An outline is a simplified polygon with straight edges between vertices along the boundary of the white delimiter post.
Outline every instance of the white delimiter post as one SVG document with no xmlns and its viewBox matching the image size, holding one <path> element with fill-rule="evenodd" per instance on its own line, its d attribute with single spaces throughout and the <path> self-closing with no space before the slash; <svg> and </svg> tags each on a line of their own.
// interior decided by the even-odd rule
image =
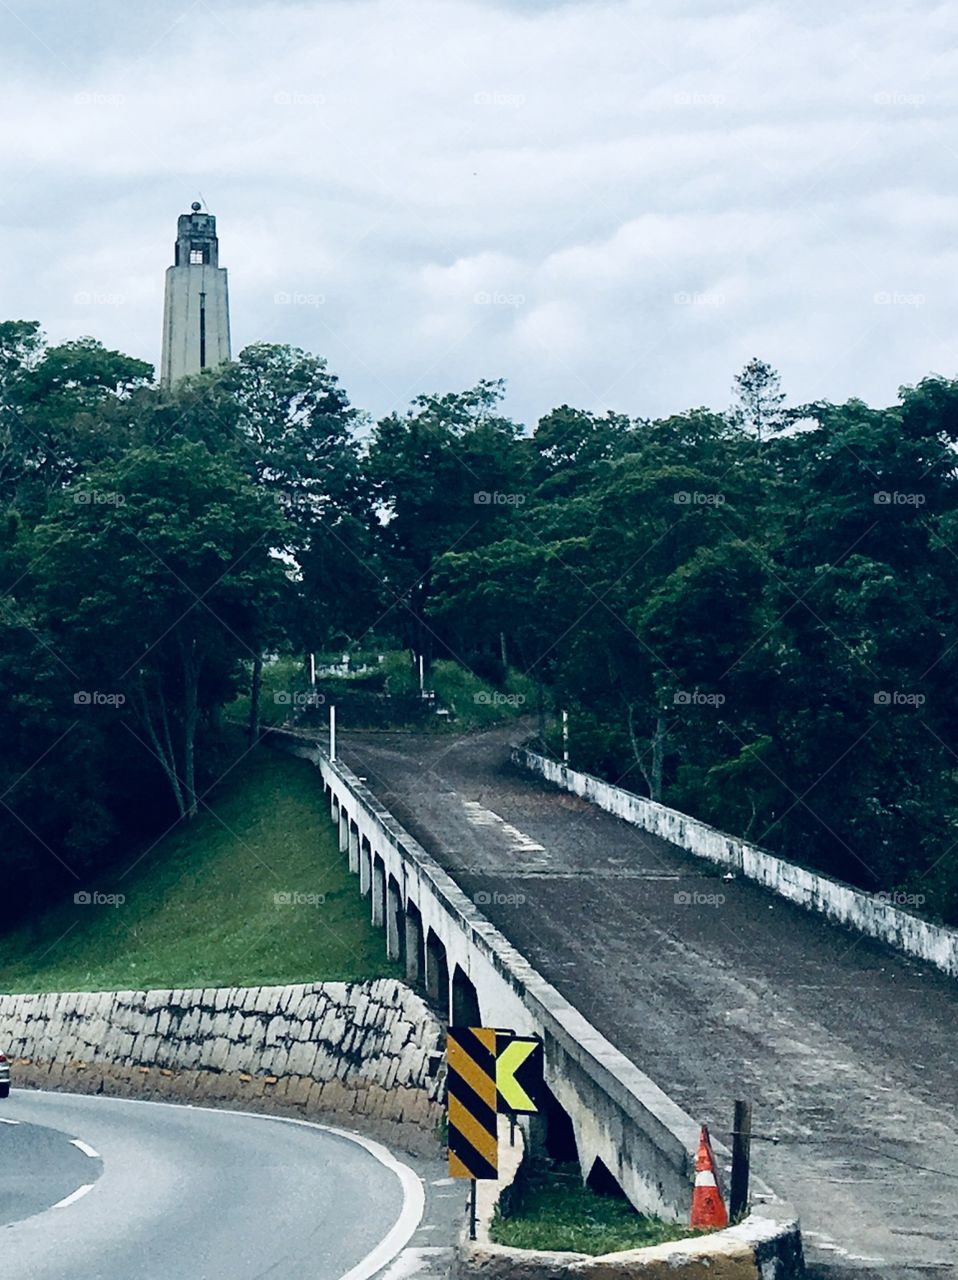
<svg viewBox="0 0 958 1280">
<path fill-rule="evenodd" d="M 161 369 L 161 384 L 168 388 L 181 378 L 224 363 L 231 358 L 227 274 L 218 264 L 218 242 L 215 216 L 202 212 L 200 204 L 195 202 L 190 213 L 178 217 L 174 264 L 167 269 L 166 280 Z"/>
<path fill-rule="evenodd" d="M 331 704 L 329 708 L 329 754 L 331 762 L 336 760 L 336 711 L 335 706 Z"/>
</svg>

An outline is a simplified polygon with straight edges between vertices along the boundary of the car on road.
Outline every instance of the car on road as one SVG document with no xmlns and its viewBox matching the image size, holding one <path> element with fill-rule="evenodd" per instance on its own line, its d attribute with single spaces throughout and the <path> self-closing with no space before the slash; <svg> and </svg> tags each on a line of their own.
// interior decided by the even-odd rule
<svg viewBox="0 0 958 1280">
<path fill-rule="evenodd" d="M 10 1089 L 10 1064 L 6 1056 L 0 1051 L 0 1099 L 8 1098 Z"/>
</svg>

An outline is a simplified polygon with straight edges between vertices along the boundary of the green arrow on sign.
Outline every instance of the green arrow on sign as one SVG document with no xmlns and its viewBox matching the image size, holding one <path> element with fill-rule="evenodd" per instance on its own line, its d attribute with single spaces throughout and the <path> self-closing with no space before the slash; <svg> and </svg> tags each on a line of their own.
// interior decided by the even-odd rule
<svg viewBox="0 0 958 1280">
<path fill-rule="evenodd" d="M 497 1054 L 496 1063 L 496 1081 L 498 1092 L 507 1109 L 516 1113 L 538 1113 L 538 1108 L 526 1089 L 516 1077 L 518 1072 L 532 1055 L 542 1048 L 541 1041 L 533 1039 L 511 1038 Z"/>
</svg>

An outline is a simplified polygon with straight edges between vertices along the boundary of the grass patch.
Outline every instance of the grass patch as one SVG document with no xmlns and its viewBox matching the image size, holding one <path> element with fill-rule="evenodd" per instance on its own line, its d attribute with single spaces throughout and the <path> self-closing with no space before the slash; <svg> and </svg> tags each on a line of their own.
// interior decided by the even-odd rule
<svg viewBox="0 0 958 1280">
<path fill-rule="evenodd" d="M 624 1200 L 595 1192 L 583 1185 L 578 1165 L 569 1165 L 554 1169 L 539 1165 L 520 1175 L 508 1216 L 497 1211 L 491 1226 L 491 1238 L 495 1243 L 522 1249 L 574 1251 L 592 1256 L 664 1243 L 699 1234 L 682 1225 L 639 1214 Z"/>
<path fill-rule="evenodd" d="M 19 928 L 0 937 L 0 989 L 28 992 L 251 985 L 399 976 L 399 967 L 385 960 L 383 934 L 369 923 L 367 905 L 341 854 L 314 766 L 264 747 L 243 758 L 209 797 L 199 816 L 146 851 L 131 872 L 125 862 L 82 889 L 125 896 L 120 906 L 61 902 Z M 313 895 L 313 903 L 277 903 L 274 894 Z"/>
<path fill-rule="evenodd" d="M 438 659 L 432 666 L 427 683 L 435 692 L 438 703 L 452 712 L 456 728 L 489 728 L 508 721 L 535 707 L 535 687 L 533 681 L 517 672 L 509 671 L 502 687 L 498 689 L 488 682 L 481 679 L 455 661 Z"/>
</svg>

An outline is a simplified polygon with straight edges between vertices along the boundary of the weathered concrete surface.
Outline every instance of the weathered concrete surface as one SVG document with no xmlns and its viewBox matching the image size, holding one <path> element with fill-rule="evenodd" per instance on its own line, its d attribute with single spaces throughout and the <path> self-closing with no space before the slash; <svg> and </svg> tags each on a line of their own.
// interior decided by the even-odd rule
<svg viewBox="0 0 958 1280">
<path fill-rule="evenodd" d="M 0 995 L 0 1019 L 5 1053 L 12 1059 L 14 1084 L 117 1096 L 176 1100 L 316 1118 L 336 1117 L 414 1152 L 436 1153 L 442 1111 L 434 1056 L 444 1048 L 440 1025 L 421 997 L 397 980 L 383 979 L 365 983 L 296 984 L 282 987 Z"/>
<path fill-rule="evenodd" d="M 869 936 L 889 944 L 958 978 L 958 931 L 932 923 L 862 890 L 788 861 L 668 807 L 639 796 L 518 746 L 511 752 L 514 762 L 561 788 L 583 798 L 651 834 L 661 837 L 689 852 L 753 880 L 778 895 Z"/>
<path fill-rule="evenodd" d="M 509 763 L 508 732 L 461 739 L 396 735 L 340 736 L 346 760 L 547 979 L 688 1112 L 727 1141 L 733 1099 L 746 1096 L 755 1102 L 757 1170 L 801 1215 L 811 1276 L 879 1280 L 942 1280 L 956 1276 L 954 1240 L 958 1232 L 958 1102 L 954 1068 L 957 1024 L 955 983 L 941 974 L 807 912 L 744 880 L 724 881 L 720 871 L 578 799 L 524 775 Z"/>
<path fill-rule="evenodd" d="M 652 1280 L 800 1280 L 805 1275 L 801 1235 L 797 1220 L 786 1205 L 774 1210 L 761 1208 L 737 1226 L 707 1236 L 594 1257 L 574 1252 L 520 1250 L 492 1243 L 489 1232 L 496 1207 L 508 1193 L 520 1169 L 524 1153 L 522 1130 L 517 1129 L 514 1146 L 509 1145 L 507 1120 L 499 1118 L 499 1181 L 477 1184 L 476 1240 L 470 1240 L 465 1225 L 458 1244 L 455 1280 L 591 1280 L 630 1280 L 637 1275 Z"/>
<path fill-rule="evenodd" d="M 584 1176 L 590 1176 L 600 1160 L 636 1209 L 683 1222 L 688 1215 L 699 1129 L 693 1120 L 530 964 L 476 906 L 457 883 L 339 759 L 332 763 L 311 737 L 274 730 L 268 736 L 273 745 L 314 762 L 326 787 L 333 821 L 339 825 L 341 852 L 357 847 L 359 891 L 370 893 L 371 922 L 385 929 L 388 955 L 407 932 L 399 917 L 418 922 L 414 931 L 424 942 L 424 966 L 421 970 L 418 942 L 404 958 L 451 1021 L 464 1016 L 488 1026 L 508 1027 L 543 1038 L 545 1080 L 574 1128 L 576 1152 Z M 469 1007 L 457 1012 L 457 979 L 460 993 L 469 985 Z"/>
</svg>

